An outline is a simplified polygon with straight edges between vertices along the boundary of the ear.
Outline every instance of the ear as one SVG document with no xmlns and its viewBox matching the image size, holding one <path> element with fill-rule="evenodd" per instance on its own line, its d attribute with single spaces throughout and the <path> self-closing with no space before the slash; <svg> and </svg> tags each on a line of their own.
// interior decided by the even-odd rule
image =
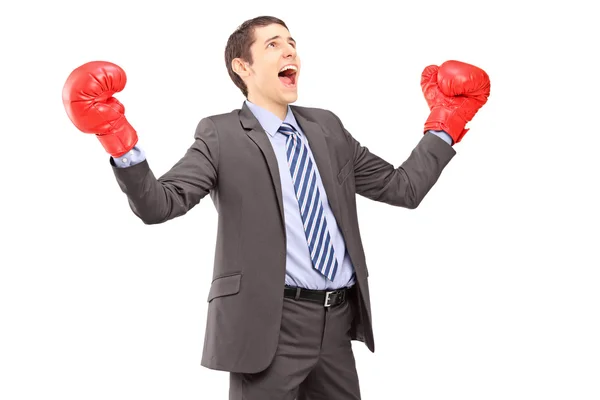
<svg viewBox="0 0 600 400">
<path fill-rule="evenodd" d="M 241 77 L 246 77 L 250 75 L 250 73 L 248 63 L 240 58 L 236 58 L 232 60 L 232 67 L 233 71 Z"/>
</svg>

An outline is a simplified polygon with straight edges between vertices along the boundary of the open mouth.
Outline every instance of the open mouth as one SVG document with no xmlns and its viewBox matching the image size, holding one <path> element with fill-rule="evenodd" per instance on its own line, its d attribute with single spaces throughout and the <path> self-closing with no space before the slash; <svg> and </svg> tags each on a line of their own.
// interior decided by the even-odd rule
<svg viewBox="0 0 600 400">
<path fill-rule="evenodd" d="M 297 72 L 292 69 L 288 69 L 283 71 L 278 74 L 279 78 L 283 85 L 290 88 L 295 86 L 296 84 L 296 80 Z"/>
</svg>

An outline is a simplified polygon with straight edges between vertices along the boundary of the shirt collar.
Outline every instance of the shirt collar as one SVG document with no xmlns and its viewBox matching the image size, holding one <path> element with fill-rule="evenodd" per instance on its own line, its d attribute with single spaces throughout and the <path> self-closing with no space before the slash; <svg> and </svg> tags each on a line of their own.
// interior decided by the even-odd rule
<svg viewBox="0 0 600 400">
<path fill-rule="evenodd" d="M 284 122 L 288 123 L 296 129 L 302 137 L 301 130 L 293 114 L 290 106 L 287 107 L 287 115 L 283 121 L 271 112 L 245 99 L 247 105 L 267 134 L 273 137 Z"/>
</svg>

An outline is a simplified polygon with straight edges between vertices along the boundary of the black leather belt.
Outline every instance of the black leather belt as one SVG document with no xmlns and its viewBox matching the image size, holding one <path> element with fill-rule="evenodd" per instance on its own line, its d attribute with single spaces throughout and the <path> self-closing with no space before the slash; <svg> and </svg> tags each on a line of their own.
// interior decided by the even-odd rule
<svg viewBox="0 0 600 400">
<path fill-rule="evenodd" d="M 323 290 L 313 290 L 290 286 L 286 285 L 284 289 L 284 297 L 299 300 L 303 300 L 312 301 L 321 304 L 325 307 L 333 307 L 342 304 L 346 299 L 351 288 L 343 288 L 336 290 L 329 291 Z"/>
</svg>

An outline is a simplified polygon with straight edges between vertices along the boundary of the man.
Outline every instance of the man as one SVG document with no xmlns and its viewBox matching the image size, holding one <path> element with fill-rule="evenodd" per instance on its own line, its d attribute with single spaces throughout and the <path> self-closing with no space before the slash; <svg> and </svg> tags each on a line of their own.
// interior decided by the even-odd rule
<svg viewBox="0 0 600 400">
<path fill-rule="evenodd" d="M 138 142 L 137 133 L 124 116 L 124 108 L 112 95 L 125 87 L 126 75 L 118 66 L 105 62 L 90 62 L 78 68 L 68 78 L 63 91 L 64 104 L 71 120 L 83 132 L 96 134 L 111 158 L 110 162 L 121 190 L 126 194 L 132 211 L 146 224 L 162 223 L 185 214 L 209 193 L 219 214 L 213 278 L 208 297 L 208 312 L 202 366 L 230 372 L 230 399 L 361 399 L 351 340 L 362 341 L 374 352 L 367 268 L 358 226 L 355 194 L 400 207 L 416 208 L 456 153 L 452 145 L 459 142 L 466 132 L 465 125 L 488 99 L 490 83 L 484 71 L 471 65 L 453 61 L 424 69 L 421 84 L 431 111 L 421 139 L 407 160 L 398 168 L 375 155 L 355 140 L 332 111 L 295 106 L 301 66 L 295 43 L 283 21 L 272 17 L 260 17 L 244 22 L 228 39 L 224 57 L 229 75 L 247 99 L 240 109 L 200 120 L 191 147 L 169 171 L 156 180 Z"/>
</svg>

